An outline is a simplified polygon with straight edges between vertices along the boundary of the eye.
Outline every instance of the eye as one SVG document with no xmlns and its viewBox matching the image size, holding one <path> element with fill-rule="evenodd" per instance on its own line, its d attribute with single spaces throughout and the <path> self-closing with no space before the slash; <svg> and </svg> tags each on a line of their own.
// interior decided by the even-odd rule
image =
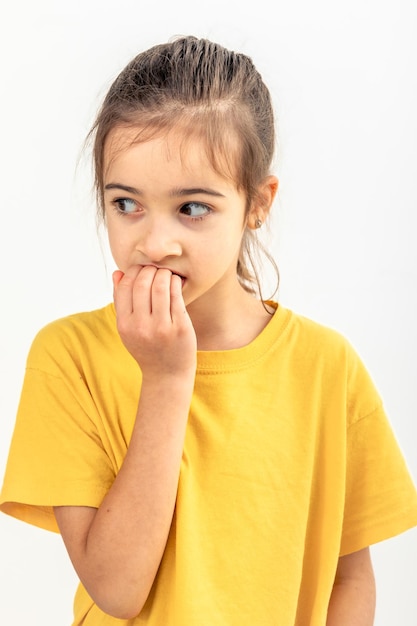
<svg viewBox="0 0 417 626">
<path fill-rule="evenodd" d="M 137 212 L 137 208 L 136 204 L 134 200 L 130 198 L 119 198 L 115 200 L 114 199 L 113 203 L 117 211 L 124 214 L 129 214 Z"/>
<path fill-rule="evenodd" d="M 181 206 L 180 211 L 183 214 L 188 216 L 193 219 L 202 219 L 213 211 L 207 205 L 197 202 L 189 202 Z"/>
</svg>

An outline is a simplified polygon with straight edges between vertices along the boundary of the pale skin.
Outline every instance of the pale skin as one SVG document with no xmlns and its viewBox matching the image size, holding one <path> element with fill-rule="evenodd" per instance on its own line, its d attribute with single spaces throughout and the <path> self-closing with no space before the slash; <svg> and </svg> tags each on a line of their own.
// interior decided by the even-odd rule
<svg viewBox="0 0 417 626">
<path fill-rule="evenodd" d="M 139 403 L 131 440 L 124 462 L 111 488 L 98 509 L 87 507 L 55 507 L 55 515 L 64 541 L 78 576 L 93 599 L 102 610 L 118 618 L 126 619 L 138 615 L 147 599 L 165 548 L 174 510 L 185 432 L 195 377 L 197 350 L 222 350 L 240 347 L 252 341 L 271 319 L 261 303 L 243 289 L 237 280 L 236 265 L 244 228 L 254 228 L 256 219 L 265 220 L 279 184 L 275 176 L 268 176 L 259 184 L 259 200 L 247 210 L 245 196 L 232 182 L 212 169 L 204 150 L 197 141 L 189 141 L 185 153 L 178 151 L 181 131 L 143 143 L 132 143 L 132 130 L 117 128 L 110 136 L 106 145 L 105 190 L 105 212 L 111 250 L 118 268 L 113 277 L 117 327 L 123 343 L 141 368 L 143 379 Z M 371 626 L 373 622 L 374 592 L 372 567 L 368 549 L 340 558 L 326 626 Z M 245 311 L 245 315 L 236 315 L 236 311 Z"/>
</svg>

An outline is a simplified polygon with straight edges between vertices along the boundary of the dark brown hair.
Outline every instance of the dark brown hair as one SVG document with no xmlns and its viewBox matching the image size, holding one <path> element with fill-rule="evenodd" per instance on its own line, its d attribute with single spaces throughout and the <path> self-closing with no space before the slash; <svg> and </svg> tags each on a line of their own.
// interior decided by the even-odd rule
<svg viewBox="0 0 417 626">
<path fill-rule="evenodd" d="M 100 213 L 103 218 L 104 146 L 110 131 L 115 127 L 124 125 L 138 128 L 137 141 L 145 140 L 179 125 L 186 130 L 185 136 L 197 135 L 203 140 L 211 165 L 224 176 L 226 170 L 239 188 L 246 193 L 248 210 L 256 196 L 258 184 L 269 174 L 275 146 L 274 119 L 270 94 L 249 56 L 228 50 L 214 42 L 190 36 L 176 39 L 168 43 L 157 45 L 137 55 L 121 72 L 109 89 L 89 135 L 93 140 L 93 160 L 95 175 L 95 186 Z M 253 254 L 257 254 L 260 245 L 253 231 L 247 228 L 243 237 L 237 272 L 240 282 L 248 291 L 255 292 L 255 284 L 261 290 Z M 275 268 L 274 260 L 263 250 Z"/>
</svg>

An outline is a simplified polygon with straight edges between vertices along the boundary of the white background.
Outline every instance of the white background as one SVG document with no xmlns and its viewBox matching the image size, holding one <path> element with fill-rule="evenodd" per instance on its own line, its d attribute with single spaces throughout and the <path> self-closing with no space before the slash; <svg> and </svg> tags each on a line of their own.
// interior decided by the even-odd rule
<svg viewBox="0 0 417 626">
<path fill-rule="evenodd" d="M 0 393 L 0 474 L 4 469 L 28 349 L 35 332 L 48 321 L 66 314 L 104 305 L 111 297 L 111 261 L 96 232 L 88 159 L 79 159 L 83 141 L 101 99 L 114 76 L 139 51 L 181 33 L 204 36 L 251 55 L 271 90 L 277 114 L 279 141 L 276 169 L 281 181 L 270 241 L 281 271 L 280 302 L 343 332 L 361 354 L 381 392 L 413 476 L 417 476 L 416 433 L 417 269 L 417 3 L 413 0 L 291 0 L 151 2 L 127 0 L 3 1 L 0 16 L 1 258 Z M 1 515 L 0 520 L 0 623 L 9 626 L 63 626 L 71 624 L 72 598 L 76 581 L 59 537 Z M 417 625 L 416 565 L 417 561 L 417 531 L 413 530 L 373 548 L 379 594 L 376 626 Z"/>
</svg>

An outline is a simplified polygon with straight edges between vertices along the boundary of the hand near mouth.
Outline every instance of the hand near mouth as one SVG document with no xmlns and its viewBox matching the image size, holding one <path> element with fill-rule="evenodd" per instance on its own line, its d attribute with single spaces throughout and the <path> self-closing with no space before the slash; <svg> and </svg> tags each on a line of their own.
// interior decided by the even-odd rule
<svg viewBox="0 0 417 626">
<path fill-rule="evenodd" d="M 170 270 L 149 265 L 145 266 L 131 266 L 125 273 L 118 270 L 113 273 L 114 296 L 118 331 L 125 346 L 138 363 L 144 376 L 183 375 L 191 372 L 195 373 L 197 344 L 195 332 L 185 306 L 182 293 L 183 278 Z"/>
</svg>

